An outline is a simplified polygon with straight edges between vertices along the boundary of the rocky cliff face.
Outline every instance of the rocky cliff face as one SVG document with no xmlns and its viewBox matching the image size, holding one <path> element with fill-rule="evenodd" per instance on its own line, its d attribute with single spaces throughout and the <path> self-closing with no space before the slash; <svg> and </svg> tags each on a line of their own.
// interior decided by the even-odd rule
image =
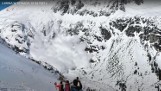
<svg viewBox="0 0 161 91">
<path fill-rule="evenodd" d="M 121 10 L 125 12 L 125 10 L 126 10 L 124 5 L 128 3 L 134 2 L 135 3 L 138 5 L 142 4 L 143 2 L 143 0 L 65 0 L 57 1 L 58 0 L 54 1 L 57 2 L 56 8 L 54 5 L 53 10 L 55 12 L 61 12 L 62 15 L 67 13 L 74 14 L 78 14 L 82 16 L 86 15 L 90 15 L 94 17 L 103 16 L 109 16 L 114 13 L 118 10 Z M 91 7 L 87 9 L 86 7 Z"/>
</svg>

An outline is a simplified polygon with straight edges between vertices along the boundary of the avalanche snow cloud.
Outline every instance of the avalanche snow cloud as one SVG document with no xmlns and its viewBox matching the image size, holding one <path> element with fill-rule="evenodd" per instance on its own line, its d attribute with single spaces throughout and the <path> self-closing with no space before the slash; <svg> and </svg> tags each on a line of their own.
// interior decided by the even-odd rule
<svg viewBox="0 0 161 91">
<path fill-rule="evenodd" d="M 30 59 L 37 60 L 35 61 L 44 65 L 48 64 L 63 74 L 65 78 L 69 79 L 71 82 L 74 77 L 79 76 L 83 84 L 83 90 L 90 89 L 104 91 L 156 91 L 160 88 L 161 72 L 161 64 L 160 60 L 161 58 L 160 54 L 161 48 L 161 6 L 161 2 L 154 0 L 153 2 L 149 0 L 100 0 L 54 0 L 50 0 L 43 3 L 21 4 L 16 4 L 9 7 L 5 9 L 0 12 L 0 36 L 7 45 L 6 45 L 17 53 Z M 22 3 L 27 1 L 21 0 Z M 34 1 L 37 2 L 43 2 L 41 1 Z"/>
</svg>

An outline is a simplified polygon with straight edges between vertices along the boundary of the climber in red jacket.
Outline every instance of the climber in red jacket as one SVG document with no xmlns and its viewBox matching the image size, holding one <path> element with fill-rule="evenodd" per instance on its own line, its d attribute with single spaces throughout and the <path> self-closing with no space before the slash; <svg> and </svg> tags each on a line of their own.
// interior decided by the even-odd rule
<svg viewBox="0 0 161 91">
<path fill-rule="evenodd" d="M 65 91 L 70 91 L 70 84 L 68 80 L 65 82 Z"/>
<path fill-rule="evenodd" d="M 60 81 L 60 84 L 55 83 L 56 91 L 58 88 L 58 91 L 64 91 L 64 89 L 62 81 Z"/>
</svg>

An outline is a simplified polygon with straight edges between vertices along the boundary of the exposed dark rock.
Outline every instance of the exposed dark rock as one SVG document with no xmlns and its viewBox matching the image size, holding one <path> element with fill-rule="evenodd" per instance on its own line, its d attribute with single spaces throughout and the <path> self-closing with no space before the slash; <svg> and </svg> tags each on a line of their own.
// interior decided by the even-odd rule
<svg viewBox="0 0 161 91">
<path fill-rule="evenodd" d="M 143 29 L 139 26 L 129 26 L 127 30 L 125 30 L 127 36 L 132 37 L 136 36 L 134 34 L 136 31 L 138 33 Z"/>
<path fill-rule="evenodd" d="M 14 32 L 18 31 L 15 29 L 10 30 L 13 32 Z"/>
<path fill-rule="evenodd" d="M 82 0 L 77 1 L 79 2 L 76 6 L 77 11 L 78 10 L 80 9 L 85 5 L 80 1 Z"/>
<path fill-rule="evenodd" d="M 139 65 L 137 64 L 139 63 L 135 62 L 135 66 Z"/>
<path fill-rule="evenodd" d="M 126 82 L 124 81 L 117 81 L 116 85 L 118 85 L 120 90 L 122 91 L 126 91 L 127 86 L 126 88 Z"/>
<path fill-rule="evenodd" d="M 106 47 L 105 46 L 101 46 L 101 48 L 103 51 Z"/>
<path fill-rule="evenodd" d="M 149 62 L 153 59 L 152 58 L 150 54 L 149 53 L 147 54 Z"/>
<path fill-rule="evenodd" d="M 102 42 L 104 40 L 99 36 L 94 35 L 95 39 L 97 39 L 97 41 Z"/>
<path fill-rule="evenodd" d="M 106 29 L 102 27 L 100 27 L 101 33 L 103 37 L 105 40 L 109 40 L 111 37 L 111 33 Z"/>
<path fill-rule="evenodd" d="M 158 28 L 157 25 L 155 25 L 154 21 L 150 20 L 152 19 L 148 19 L 140 17 L 135 17 L 133 18 L 129 18 L 117 19 L 113 21 L 110 22 L 109 25 L 121 31 L 121 33 L 124 29 L 126 34 L 126 35 L 130 37 L 134 37 L 136 35 L 134 34 L 139 34 L 141 44 L 145 45 L 143 44 L 145 43 L 143 42 L 148 41 L 153 44 L 154 48 L 158 51 L 158 50 L 161 51 L 161 44 L 160 46 L 161 42 L 160 40 L 161 38 L 161 32 L 160 34 L 161 29 Z M 142 27 L 141 25 L 142 23 L 146 25 L 147 26 Z"/>
<path fill-rule="evenodd" d="M 128 18 L 127 20 L 121 19 L 116 19 L 116 21 L 111 21 L 109 24 L 122 32 L 125 28 L 129 22 Z"/>
<path fill-rule="evenodd" d="M 83 28 L 83 24 L 80 22 L 75 23 L 77 24 L 73 24 L 69 25 L 74 27 L 67 30 L 67 34 L 74 35 L 78 35 L 80 31 L 84 31 L 88 32 L 89 31 L 85 31 L 87 30 Z"/>
<path fill-rule="evenodd" d="M 84 15 L 90 15 L 94 17 L 99 16 L 107 16 L 107 17 L 111 15 L 111 14 L 116 12 L 117 10 L 121 10 L 125 12 L 126 11 L 125 6 L 125 4 L 132 2 L 133 3 L 137 3 L 135 4 L 139 5 L 143 3 L 143 0 L 111 0 L 110 3 L 112 5 L 107 5 L 107 8 L 110 8 L 110 10 L 103 10 L 103 11 L 101 10 L 97 12 L 93 11 L 90 11 L 85 9 L 81 10 L 85 5 L 90 5 L 88 6 L 93 5 L 91 6 L 96 7 L 96 5 L 99 5 L 102 1 L 103 0 L 97 1 L 87 1 L 83 0 L 85 1 L 81 0 L 60 0 L 62 1 L 56 0 L 57 4 L 58 5 L 53 7 L 53 11 L 56 12 L 61 11 L 63 16 L 65 14 L 63 13 L 78 14 L 83 16 Z M 94 3 L 89 3 L 92 2 Z"/>
<path fill-rule="evenodd" d="M 160 68 L 158 74 L 159 80 L 161 80 L 161 72 Z"/>
<path fill-rule="evenodd" d="M 67 32 L 71 35 L 78 35 L 79 33 L 80 32 L 76 29 L 69 29 Z"/>
<path fill-rule="evenodd" d="M 52 39 L 54 39 L 56 35 L 55 31 L 52 35 Z"/>
<path fill-rule="evenodd" d="M 95 46 L 89 46 L 91 47 L 86 47 L 85 50 L 86 51 L 90 52 L 88 53 L 98 52 L 98 48 L 97 50 Z"/>
<path fill-rule="evenodd" d="M 125 4 L 129 3 L 133 1 L 137 4 L 139 5 L 143 3 L 143 0 L 116 0 L 119 1 L 124 4 Z"/>
<path fill-rule="evenodd" d="M 69 7 L 69 1 L 67 0 L 62 0 L 64 1 L 60 2 L 60 6 L 59 10 L 60 10 L 64 11 L 61 13 L 66 13 L 68 11 Z"/>
<path fill-rule="evenodd" d="M 43 68 L 51 72 L 52 73 L 56 74 L 61 75 L 61 73 L 59 71 L 49 64 L 45 62 L 43 65 L 42 61 L 38 61 L 32 58 L 29 58 L 29 59 L 43 67 L 45 67 Z"/>
<path fill-rule="evenodd" d="M 71 0 L 71 5 L 74 5 L 76 2 L 76 0 Z"/>
<path fill-rule="evenodd" d="M 161 51 L 161 45 L 160 45 L 157 43 L 156 43 L 153 45 L 154 47 L 157 51 Z"/>
<path fill-rule="evenodd" d="M 134 74 L 137 74 L 137 70 L 136 71 L 135 69 Z"/>
<path fill-rule="evenodd" d="M 23 48 L 20 49 L 19 47 L 15 46 L 12 48 L 16 53 L 24 52 L 22 53 L 27 53 L 28 51 L 29 50 L 25 48 L 21 49 Z"/>
<path fill-rule="evenodd" d="M 95 63 L 96 62 L 92 59 L 91 58 L 89 62 L 91 63 Z"/>
</svg>

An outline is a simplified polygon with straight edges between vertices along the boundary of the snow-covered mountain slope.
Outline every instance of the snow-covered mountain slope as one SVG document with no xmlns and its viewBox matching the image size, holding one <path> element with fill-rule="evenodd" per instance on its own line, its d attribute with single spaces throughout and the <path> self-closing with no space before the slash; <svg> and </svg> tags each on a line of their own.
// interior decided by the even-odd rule
<svg viewBox="0 0 161 91">
<path fill-rule="evenodd" d="M 95 26 L 91 28 L 84 28 L 85 24 L 83 23 L 82 23 L 80 31 L 76 33 L 80 37 L 82 42 L 86 42 L 88 46 L 85 49 L 88 53 L 93 55 L 90 61 L 92 65 L 88 68 L 84 68 L 86 69 L 79 70 L 77 74 L 81 75 L 82 79 L 92 79 L 92 80 L 100 83 L 109 84 L 115 88 L 119 89 L 121 91 L 126 89 L 128 91 L 153 91 L 157 90 L 156 86 L 161 83 L 160 82 L 161 75 L 160 70 L 160 54 L 159 56 L 160 50 L 160 35 L 161 29 L 154 23 L 155 21 L 154 19 L 139 17 L 135 17 L 131 18 L 118 18 L 115 20 L 110 20 L 110 22 L 103 23 L 100 27 L 96 26 Z M 100 87 L 98 84 L 96 87 Z M 66 75 L 69 76 L 70 73 Z M 97 30 L 95 29 L 100 28 Z M 88 30 L 91 29 L 92 31 Z M 70 32 L 73 33 L 74 31 Z M 72 71 L 71 74 L 73 74 Z M 83 32 L 84 34 L 81 33 Z"/>
<path fill-rule="evenodd" d="M 1 12 L 1 19 L 3 23 L 1 25 L 1 37 L 15 49 L 21 53 L 23 55 L 25 54 L 23 53 L 29 54 L 29 58 L 30 57 L 32 57 L 37 60 L 46 62 L 52 65 L 62 72 L 66 72 L 67 70 L 65 69 L 75 69 L 75 67 L 80 67 L 78 68 L 84 67 L 88 65 L 88 60 L 89 58 L 83 48 L 84 48 L 85 44 L 75 43 L 79 42 L 79 38 L 78 38 L 74 36 L 66 36 L 66 35 L 63 30 L 59 29 L 60 27 L 61 20 L 56 17 L 60 17 L 56 15 L 53 15 L 53 12 L 48 5 L 42 9 L 40 6 L 31 6 L 30 8 L 26 6 L 21 6 L 21 4 L 18 8 L 17 6 L 10 7 L 7 9 L 12 9 L 13 7 L 13 11 L 7 11 Z M 17 9 L 19 12 L 19 14 L 23 14 L 17 16 Z M 81 62 L 81 64 L 77 64 L 77 62 Z M 39 14 L 39 16 L 36 15 Z M 26 10 L 25 12 L 23 11 Z M 11 18 L 6 18 L 9 17 Z M 24 55 L 27 56 L 28 56 L 28 55 Z"/>
<path fill-rule="evenodd" d="M 5 91 L 40 91 L 54 91 L 55 89 L 55 87 L 53 85 L 56 80 L 57 82 L 57 78 L 59 77 L 59 75 L 54 73 L 50 73 L 49 71 L 44 69 L 43 67 L 28 59 L 17 54 L 13 51 L 0 43 L 0 90 Z"/>
<path fill-rule="evenodd" d="M 131 1 L 127 4 L 122 2 L 127 0 L 115 0 L 107 2 L 108 1 L 91 0 L 91 2 L 84 0 L 79 1 L 71 0 L 63 0 L 59 1 L 55 0 L 55 1 L 46 2 L 46 5 L 15 5 L 11 6 L 4 10 L 0 12 L 0 36 L 12 49 L 28 58 L 31 58 L 51 65 L 57 69 L 67 78 L 71 80 L 77 76 L 81 78 L 82 82 L 84 85 L 84 89 L 89 88 L 104 91 L 108 91 L 104 89 L 107 89 L 113 91 L 117 90 L 122 91 L 157 91 L 157 86 L 159 86 L 161 77 L 160 51 L 161 49 L 161 28 L 160 23 L 161 5 L 160 7 L 161 2 L 153 2 L 146 0 L 142 3 L 142 0 L 139 0 L 141 5 L 134 4 L 133 0 L 128 0 Z"/>
</svg>

